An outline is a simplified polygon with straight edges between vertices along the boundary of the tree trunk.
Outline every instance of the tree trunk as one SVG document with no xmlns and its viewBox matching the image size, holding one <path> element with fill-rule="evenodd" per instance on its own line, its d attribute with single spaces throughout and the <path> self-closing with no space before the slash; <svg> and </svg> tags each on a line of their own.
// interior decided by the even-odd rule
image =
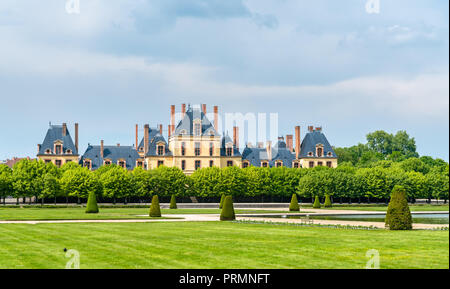
<svg viewBox="0 0 450 289">
<path fill-rule="evenodd" d="M 358 197 L 358 203 L 361 204 L 361 197 Z"/>
<path fill-rule="evenodd" d="M 81 204 L 79 195 L 77 198 L 77 204 L 80 205 Z"/>
<path fill-rule="evenodd" d="M 44 198 L 41 198 L 41 204 L 43 207 L 44 203 Z"/>
<path fill-rule="evenodd" d="M 124 201 L 124 205 L 127 205 L 127 198 L 125 196 Z"/>
<path fill-rule="evenodd" d="M 54 200 L 54 204 L 56 207 L 56 201 L 57 199 L 55 195 Z"/>
<path fill-rule="evenodd" d="M 19 198 L 16 198 L 16 205 L 19 205 Z"/>
<path fill-rule="evenodd" d="M 66 205 L 68 205 L 68 196 L 66 196 Z"/>
<path fill-rule="evenodd" d="M 113 204 L 116 205 L 116 198 L 114 196 L 113 200 Z"/>
</svg>

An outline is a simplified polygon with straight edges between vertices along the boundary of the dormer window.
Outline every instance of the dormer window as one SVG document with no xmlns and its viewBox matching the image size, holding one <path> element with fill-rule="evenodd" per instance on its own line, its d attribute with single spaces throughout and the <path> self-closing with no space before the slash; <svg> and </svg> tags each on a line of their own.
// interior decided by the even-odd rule
<svg viewBox="0 0 450 289">
<path fill-rule="evenodd" d="M 123 168 L 127 167 L 126 166 L 126 162 L 122 160 L 121 160 L 119 161 L 118 162 L 118 166 L 119 166 Z"/>
<path fill-rule="evenodd" d="M 157 154 L 160 156 L 164 155 L 164 145 L 158 145 L 157 148 Z"/>
<path fill-rule="evenodd" d="M 277 161 L 279 162 L 276 162 L 276 167 L 282 167 L 283 163 L 281 161 Z"/>
<path fill-rule="evenodd" d="M 268 166 L 268 162 L 262 162 L 262 167 L 267 168 Z"/>
<path fill-rule="evenodd" d="M 111 161 L 109 160 L 105 160 L 104 163 L 105 166 L 107 166 L 111 165 Z"/>
<path fill-rule="evenodd" d="M 62 145 L 55 145 L 55 154 L 62 154 Z"/>
<path fill-rule="evenodd" d="M 72 154 L 72 150 L 68 149 L 66 150 L 66 154 Z"/>
<path fill-rule="evenodd" d="M 333 156 L 332 152 L 328 152 L 327 155 L 328 157 L 332 157 Z"/>
<path fill-rule="evenodd" d="M 323 157 L 323 145 L 319 144 L 316 146 L 316 153 L 317 157 Z"/>
<path fill-rule="evenodd" d="M 250 162 L 246 161 L 244 162 L 243 163 L 243 168 L 248 168 L 249 167 L 249 163 Z"/>
<path fill-rule="evenodd" d="M 47 154 L 51 154 L 51 150 L 49 149 L 48 149 L 44 152 Z"/>
<path fill-rule="evenodd" d="M 183 128 L 180 132 L 181 135 L 186 135 L 187 133 L 188 132 L 184 129 Z"/>
<path fill-rule="evenodd" d="M 230 156 L 229 157 L 233 155 L 233 148 L 231 147 L 227 147 L 226 150 L 226 156 Z"/>
<path fill-rule="evenodd" d="M 201 134 L 202 126 L 200 120 L 196 120 L 194 124 L 194 135 L 197 136 L 201 136 Z"/>
<path fill-rule="evenodd" d="M 89 160 L 84 160 L 83 165 L 83 166 L 88 168 L 91 169 L 91 161 Z"/>
<path fill-rule="evenodd" d="M 308 156 L 311 157 L 313 156 L 313 152 L 308 152 Z"/>
</svg>

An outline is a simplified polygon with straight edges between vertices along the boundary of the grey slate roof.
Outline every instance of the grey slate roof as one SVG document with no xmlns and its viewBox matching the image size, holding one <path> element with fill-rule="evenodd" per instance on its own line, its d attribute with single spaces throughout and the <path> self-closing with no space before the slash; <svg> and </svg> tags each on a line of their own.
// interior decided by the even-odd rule
<svg viewBox="0 0 450 289">
<path fill-rule="evenodd" d="M 317 157 L 316 152 L 316 145 L 318 144 L 322 144 L 324 149 L 324 157 L 328 157 L 328 152 L 332 152 L 332 156 L 329 158 L 336 158 L 337 156 L 328 141 L 324 134 L 321 131 L 315 130 L 311 132 L 308 132 L 303 140 L 301 145 L 300 158 L 310 158 L 312 157 L 308 156 L 309 151 L 313 153 L 313 157 Z"/>
<path fill-rule="evenodd" d="M 63 145 L 63 151 L 64 155 L 67 150 L 71 150 L 73 155 L 78 155 L 78 152 L 70 135 L 68 127 L 66 130 L 66 134 L 67 135 L 63 136 L 63 125 L 50 125 L 44 140 L 38 153 L 38 155 L 49 155 L 45 153 L 48 148 L 51 152 L 50 156 L 55 153 L 54 150 L 54 142 L 58 140 L 62 141 Z"/>
<path fill-rule="evenodd" d="M 168 156 L 172 155 L 172 152 L 169 150 L 167 142 L 164 137 L 165 136 L 161 135 L 159 129 L 155 128 L 149 128 L 149 148 L 148 148 L 146 156 L 156 156 L 157 154 L 157 143 L 162 141 L 165 145 L 165 155 Z M 138 151 L 141 151 L 141 148 L 144 148 L 144 138 L 142 138 L 140 143 L 138 147 Z"/>
<path fill-rule="evenodd" d="M 80 164 L 83 164 L 84 160 L 89 159 L 91 160 L 92 169 L 95 170 L 102 166 L 105 158 L 111 160 L 112 164 L 117 164 L 118 160 L 124 159 L 126 163 L 126 169 L 131 170 L 136 166 L 136 160 L 140 158 L 140 157 L 135 148 L 131 146 L 104 146 L 104 158 L 101 157 L 101 146 L 96 146 L 88 145 L 88 147 L 82 157 L 81 156 Z"/>
<path fill-rule="evenodd" d="M 292 164 L 295 159 L 295 153 L 290 152 L 285 143 L 283 139 L 279 139 L 277 143 L 272 148 L 272 158 L 269 160 L 266 148 L 250 147 L 247 146 L 244 150 L 242 155 L 243 159 L 249 161 L 252 166 L 260 167 L 263 160 L 269 161 L 269 167 L 275 166 L 275 161 L 282 161 L 284 166 L 290 168 L 292 167 Z"/>
<path fill-rule="evenodd" d="M 202 128 L 202 136 L 219 135 L 215 129 L 213 125 L 202 111 L 198 108 L 194 108 L 189 106 L 183 118 L 176 127 L 175 131 L 175 135 L 194 135 L 194 130 L 193 126 L 194 120 L 199 119 L 201 120 Z M 181 134 L 184 130 L 185 134 Z"/>
</svg>

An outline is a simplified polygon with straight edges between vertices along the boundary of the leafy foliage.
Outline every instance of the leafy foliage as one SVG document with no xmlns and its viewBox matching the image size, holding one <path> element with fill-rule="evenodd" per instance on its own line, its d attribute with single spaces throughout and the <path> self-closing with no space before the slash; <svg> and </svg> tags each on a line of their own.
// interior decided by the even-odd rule
<svg viewBox="0 0 450 289">
<path fill-rule="evenodd" d="M 95 193 L 96 192 L 91 192 L 90 191 L 85 213 L 94 214 L 99 212 L 99 209 L 97 203 L 97 197 Z"/>
<path fill-rule="evenodd" d="M 330 208 L 332 207 L 332 203 L 331 200 L 330 195 L 327 194 L 325 197 L 324 207 L 326 208 Z"/>
<path fill-rule="evenodd" d="M 235 213 L 234 209 L 232 196 L 226 196 L 224 202 L 220 217 L 220 220 L 223 221 L 230 221 L 235 220 Z"/>
<path fill-rule="evenodd" d="M 315 196 L 315 200 L 313 204 L 313 208 L 317 208 L 315 209 L 321 208 L 321 206 L 319 196 Z"/>
<path fill-rule="evenodd" d="M 300 211 L 300 207 L 298 203 L 297 195 L 295 194 L 293 194 L 291 200 L 289 208 L 289 211 Z"/>
<path fill-rule="evenodd" d="M 411 214 L 406 197 L 406 193 L 405 189 L 401 186 L 396 186 L 392 192 L 390 202 L 387 211 L 385 221 L 387 227 L 391 230 L 412 230 L 412 218 Z"/>
<path fill-rule="evenodd" d="M 176 196 L 174 195 L 171 196 L 170 205 L 170 209 L 177 209 Z"/>
<path fill-rule="evenodd" d="M 157 195 L 154 195 L 152 198 L 152 202 L 150 208 L 149 216 L 152 217 L 161 217 L 161 212 L 160 208 L 159 199 Z"/>
</svg>

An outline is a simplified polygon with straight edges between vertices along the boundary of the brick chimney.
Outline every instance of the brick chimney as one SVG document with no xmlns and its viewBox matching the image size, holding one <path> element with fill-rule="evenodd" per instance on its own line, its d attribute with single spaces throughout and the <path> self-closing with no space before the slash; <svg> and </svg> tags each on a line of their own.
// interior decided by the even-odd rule
<svg viewBox="0 0 450 289">
<path fill-rule="evenodd" d="M 149 141 L 149 124 L 145 124 L 144 127 L 144 154 L 146 155 L 148 151 Z"/>
<path fill-rule="evenodd" d="M 175 125 L 175 105 L 171 105 L 171 110 L 170 115 L 171 113 L 170 124 L 170 135 L 171 135 L 174 129 Z"/>
<path fill-rule="evenodd" d="M 186 104 L 183 103 L 181 106 L 182 117 L 184 117 L 184 116 L 186 112 Z"/>
<path fill-rule="evenodd" d="M 100 153 L 102 160 L 104 157 L 104 140 L 101 140 L 100 149 Z"/>
<path fill-rule="evenodd" d="M 138 147 L 138 124 L 136 124 L 135 127 L 135 146 L 137 150 Z"/>
<path fill-rule="evenodd" d="M 169 123 L 168 128 L 168 136 L 170 139 L 171 135 L 171 126 Z"/>
<path fill-rule="evenodd" d="M 206 116 L 207 111 L 207 107 L 206 104 L 202 104 L 202 111 Z"/>
<path fill-rule="evenodd" d="M 309 132 L 313 132 L 314 130 L 314 126 L 308 126 L 308 130 Z"/>
<path fill-rule="evenodd" d="M 39 144 L 37 145 L 38 149 L 38 155 L 39 153 L 41 148 L 41 144 Z"/>
<path fill-rule="evenodd" d="M 120 147 L 120 143 L 117 143 L 117 147 Z"/>
<path fill-rule="evenodd" d="M 68 124 L 64 123 L 62 125 L 62 135 L 65 136 L 67 135 L 67 125 Z"/>
<path fill-rule="evenodd" d="M 239 127 L 235 126 L 233 128 L 233 145 L 237 148 L 239 148 Z"/>
<path fill-rule="evenodd" d="M 300 126 L 296 126 L 295 129 L 295 147 L 296 159 L 299 159 L 301 147 L 301 141 L 300 130 Z"/>
<path fill-rule="evenodd" d="M 286 135 L 286 145 L 290 152 L 293 152 L 293 135 Z"/>
<path fill-rule="evenodd" d="M 259 148 L 263 148 L 264 147 L 264 143 L 262 142 L 257 142 L 257 147 Z"/>
<path fill-rule="evenodd" d="M 316 127 L 315 130 L 319 132 L 323 131 L 322 130 L 322 127 Z"/>
<path fill-rule="evenodd" d="M 75 147 L 77 151 L 78 154 L 79 146 L 79 124 L 77 123 L 75 123 Z"/>
<path fill-rule="evenodd" d="M 268 157 L 268 160 L 271 160 L 272 158 L 272 143 L 271 141 L 267 141 L 266 148 L 267 153 Z"/>
<path fill-rule="evenodd" d="M 159 132 L 162 136 L 163 132 L 163 126 L 161 123 L 159 126 Z"/>
<path fill-rule="evenodd" d="M 219 128 L 218 127 L 218 106 L 214 106 L 214 127 L 217 132 Z"/>
</svg>

